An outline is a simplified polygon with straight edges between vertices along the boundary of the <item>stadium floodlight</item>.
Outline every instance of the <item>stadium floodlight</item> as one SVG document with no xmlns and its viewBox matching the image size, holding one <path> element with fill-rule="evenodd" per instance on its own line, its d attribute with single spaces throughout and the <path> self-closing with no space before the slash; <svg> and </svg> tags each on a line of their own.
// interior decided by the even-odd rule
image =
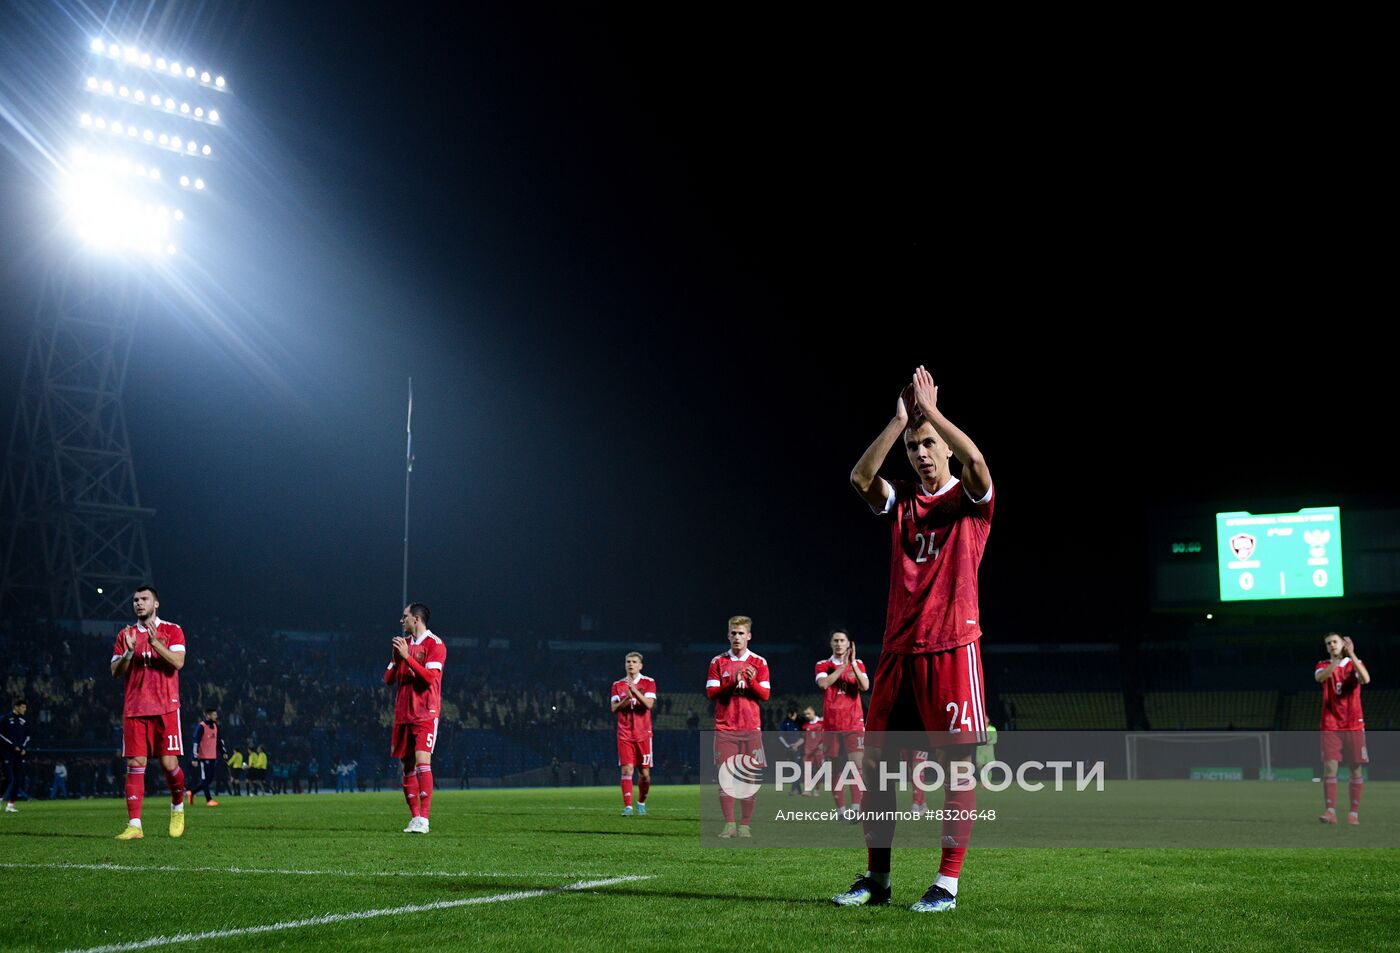
<svg viewBox="0 0 1400 953">
<path fill-rule="evenodd" d="M 168 188 L 203 193 L 208 185 L 203 177 L 171 170 L 168 178 L 156 163 L 137 157 L 131 146 L 115 145 L 93 152 L 81 147 L 71 151 L 71 161 L 62 169 L 61 197 L 74 231 L 90 246 L 156 255 L 174 255 L 177 247 L 172 228 L 186 222 L 186 210 L 159 201 L 159 193 Z M 82 129 L 143 148 L 157 148 L 195 159 L 212 159 L 215 146 L 203 137 L 192 137 L 142 124 L 133 110 L 142 108 L 206 124 L 221 123 L 219 112 L 203 104 L 178 99 L 162 90 L 149 90 L 116 73 L 104 78 L 101 71 L 84 75 L 82 85 L 88 93 L 112 99 L 116 111 L 102 117 L 88 110 L 77 117 Z M 111 42 L 99 37 L 88 40 L 89 50 L 111 64 L 108 70 L 132 68 L 158 71 L 164 77 L 192 80 L 205 87 L 226 91 L 226 79 L 183 61 L 167 60 L 137 43 Z"/>
</svg>

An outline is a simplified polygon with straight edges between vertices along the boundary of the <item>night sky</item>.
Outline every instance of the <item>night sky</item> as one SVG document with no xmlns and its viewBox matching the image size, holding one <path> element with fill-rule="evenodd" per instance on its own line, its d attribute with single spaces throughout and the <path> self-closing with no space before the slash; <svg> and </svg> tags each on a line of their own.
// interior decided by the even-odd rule
<svg viewBox="0 0 1400 953">
<path fill-rule="evenodd" d="M 1349 223 L 1365 193 L 1365 169 L 1301 133 L 1320 106 L 1281 89 L 1238 97 L 1232 67 L 1154 68 L 1152 49 L 1140 60 L 884 13 L 647 8 L 269 3 L 162 14 L 163 6 L 122 5 L 109 35 L 180 44 L 229 75 L 228 148 L 176 270 L 209 295 L 207 313 L 171 306 L 151 278 L 127 388 L 127 409 L 163 614 L 297 628 L 393 628 L 399 607 L 405 399 L 410 374 L 415 388 L 411 598 L 429 602 L 442 634 L 575 637 L 583 612 L 599 620 L 594 638 L 720 642 L 730 613 L 755 616 L 755 641 L 822 642 L 829 624 L 850 624 L 858 644 L 878 643 L 887 586 L 887 539 L 846 481 L 916 364 L 932 369 L 946 413 L 983 449 L 1000 495 L 981 578 L 984 631 L 1006 642 L 1107 641 L 1140 623 L 1147 605 L 1146 513 L 1159 504 L 1392 502 L 1390 370 L 1367 285 L 1380 256 Z M 0 94 L 11 121 L 0 125 L 0 285 L 4 356 L 0 419 L 8 434 L 37 277 L 70 255 L 23 128 L 56 124 L 20 70 L 37 62 L 51 88 L 76 98 L 87 43 L 104 18 L 67 4 L 67 16 L 8 1 L 0 9 Z"/>
</svg>

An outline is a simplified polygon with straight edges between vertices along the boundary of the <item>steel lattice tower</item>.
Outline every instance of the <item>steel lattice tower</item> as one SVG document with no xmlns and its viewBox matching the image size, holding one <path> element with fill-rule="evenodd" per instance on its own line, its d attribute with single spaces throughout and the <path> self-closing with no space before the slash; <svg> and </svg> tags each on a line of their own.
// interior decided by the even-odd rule
<svg viewBox="0 0 1400 953">
<path fill-rule="evenodd" d="M 3 515 L 3 568 L 0 572 L 0 614 L 29 612 L 57 619 L 107 619 L 125 616 L 132 588 L 152 578 L 144 524 L 154 511 L 141 506 L 122 398 L 138 307 L 132 297 L 140 283 L 75 265 L 46 278 L 39 297 L 0 488 L 0 511 Z"/>
</svg>

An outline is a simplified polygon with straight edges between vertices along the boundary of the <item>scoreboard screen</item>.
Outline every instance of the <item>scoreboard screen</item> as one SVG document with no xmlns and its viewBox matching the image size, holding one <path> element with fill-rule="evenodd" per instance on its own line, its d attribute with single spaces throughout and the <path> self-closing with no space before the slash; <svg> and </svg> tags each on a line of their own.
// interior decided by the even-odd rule
<svg viewBox="0 0 1400 953">
<path fill-rule="evenodd" d="M 1340 507 L 1307 507 L 1296 512 L 1258 515 L 1245 512 L 1217 513 L 1216 518 L 1220 597 L 1222 601 L 1267 600 L 1338 597 L 1344 596 Z"/>
</svg>

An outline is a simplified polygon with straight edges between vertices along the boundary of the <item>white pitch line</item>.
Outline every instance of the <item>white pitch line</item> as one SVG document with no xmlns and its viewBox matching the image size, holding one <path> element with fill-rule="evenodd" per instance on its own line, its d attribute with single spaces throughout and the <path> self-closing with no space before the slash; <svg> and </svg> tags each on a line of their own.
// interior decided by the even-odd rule
<svg viewBox="0 0 1400 953">
<path fill-rule="evenodd" d="M 595 877 L 599 875 L 579 872 L 522 871 L 518 872 L 483 871 L 383 871 L 369 870 L 363 871 L 195 866 L 151 865 L 128 865 L 109 863 L 40 863 L 0 862 L 0 869 L 63 870 L 81 870 L 127 872 L 191 873 L 264 874 L 299 876 L 382 877 L 497 878 L 524 877 Z"/>
<path fill-rule="evenodd" d="M 654 879 L 650 876 L 631 875 L 598 880 L 582 881 L 556 888 L 532 890 L 388 908 L 324 915 L 303 919 L 256 926 L 203 932 L 156 936 L 149 939 L 66 951 L 66 953 L 122 953 L 162 946 L 241 936 L 253 935 L 307 927 L 333 924 L 403 914 L 409 914 L 533 898 L 555 894 L 584 891 L 628 882 Z"/>
</svg>

